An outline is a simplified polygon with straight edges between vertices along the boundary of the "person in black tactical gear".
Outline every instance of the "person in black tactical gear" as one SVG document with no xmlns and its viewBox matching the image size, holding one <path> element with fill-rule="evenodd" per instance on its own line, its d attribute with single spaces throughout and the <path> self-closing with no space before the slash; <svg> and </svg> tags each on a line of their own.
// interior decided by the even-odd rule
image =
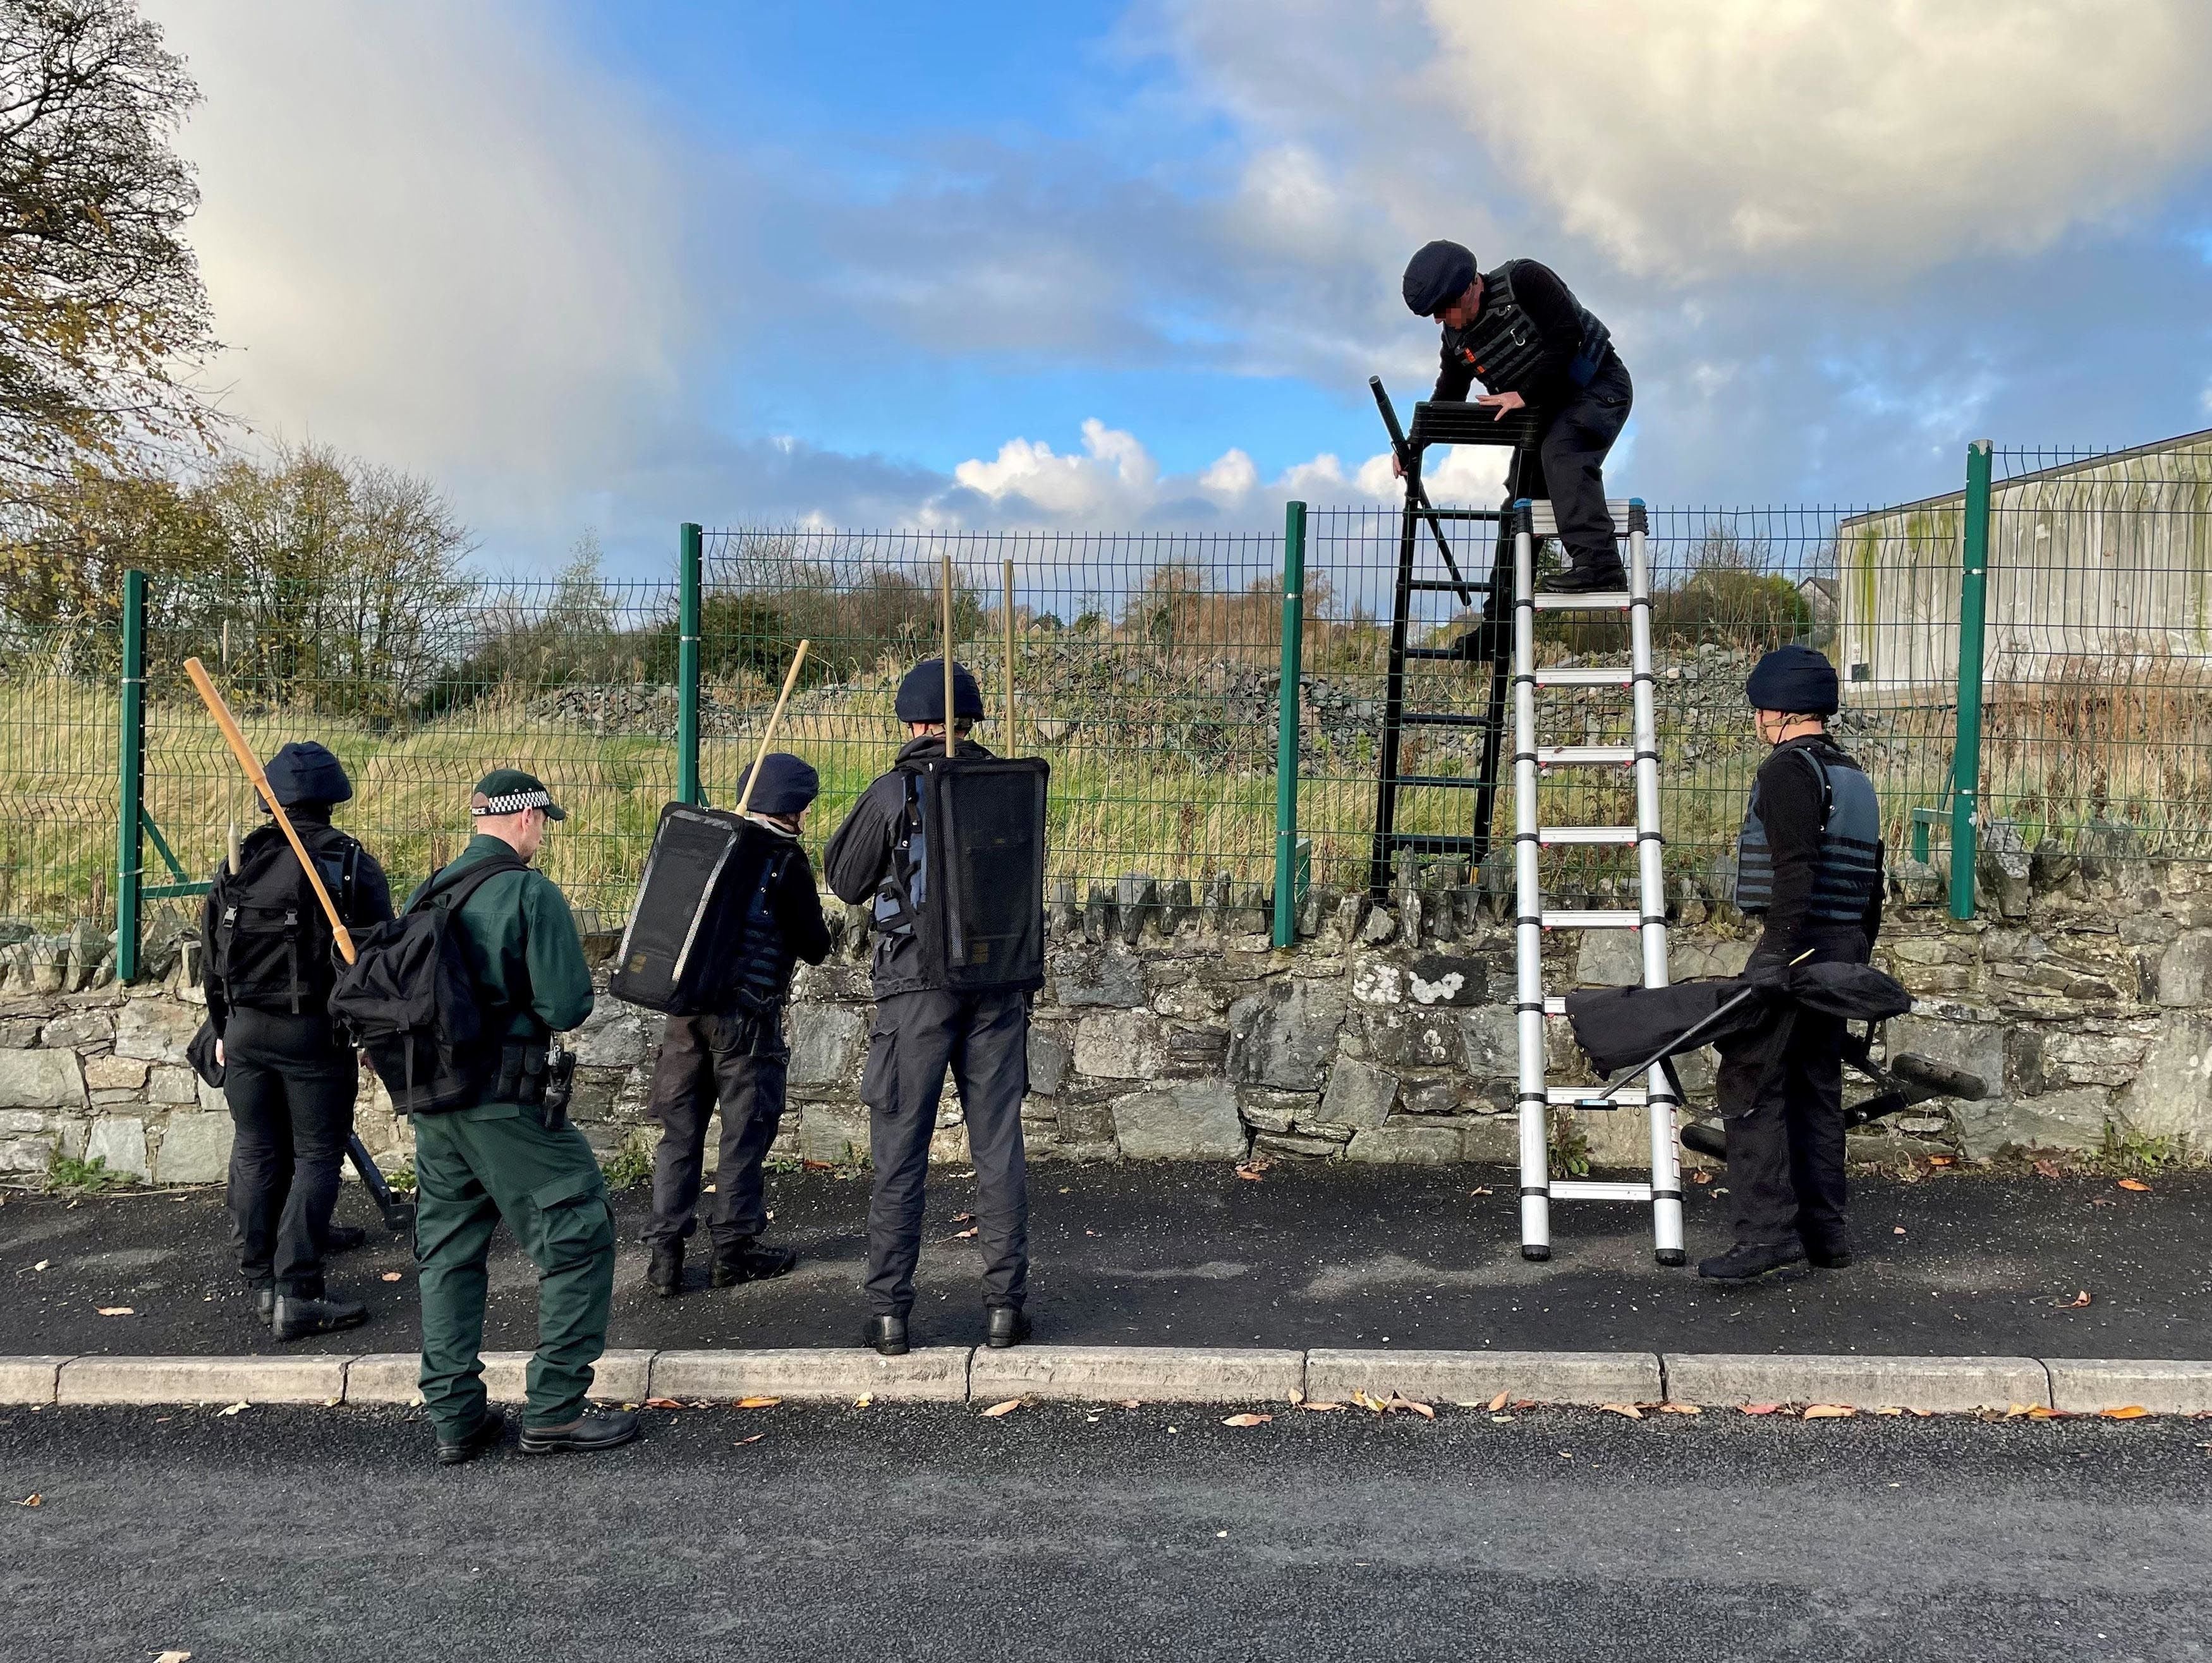
<svg viewBox="0 0 2212 1663">
<path fill-rule="evenodd" d="M 254 1291 L 257 1314 L 282 1341 L 349 1328 L 367 1320 L 365 1303 L 327 1297 L 325 1259 L 362 1242 L 364 1232 L 331 1222 L 356 1098 L 359 1071 L 354 1049 L 337 1035 L 325 1004 L 336 980 L 335 937 L 288 841 L 272 819 L 241 841 L 236 871 L 226 865 L 216 876 L 203 912 L 203 986 L 234 1134 L 228 1177 L 228 1206 L 242 1272 Z M 340 761 L 318 742 L 291 742 L 267 762 L 266 776 L 351 932 L 362 932 L 392 916 L 388 883 L 378 862 L 355 840 L 331 825 L 331 809 L 354 794 Z"/>
<path fill-rule="evenodd" d="M 1759 737 L 1774 749 L 1756 775 L 1737 853 L 1736 906 L 1764 924 L 1744 977 L 1780 984 L 1796 960 L 1866 965 L 1882 920 L 1883 857 L 1878 798 L 1866 773 L 1831 740 L 1825 724 L 1840 706 L 1838 677 L 1827 659 L 1811 648 L 1792 645 L 1766 654 L 1751 673 L 1747 689 Z M 1736 1246 L 1699 1264 L 1702 1278 L 1741 1284 L 1808 1259 L 1822 1269 L 1849 1265 L 1842 1077 L 1843 1018 L 1784 1004 L 1754 1033 L 1723 1047 L 1717 1094 L 1725 1131 Z"/>
<path fill-rule="evenodd" d="M 1438 240 L 1415 253 L 1404 273 L 1402 293 L 1409 311 L 1442 325 L 1441 366 L 1432 399 L 1462 401 L 1478 379 L 1486 390 L 1475 402 L 1503 416 L 1525 407 L 1536 412 L 1542 425 L 1535 454 L 1520 453 L 1515 476 L 1507 481 L 1506 500 L 1549 498 L 1571 567 L 1546 579 L 1541 586 L 1556 593 L 1625 590 L 1626 579 L 1606 498 L 1601 467 L 1631 412 L 1633 385 L 1607 330 L 1548 267 L 1530 259 L 1510 260 L 1484 274 L 1466 246 Z"/>
<path fill-rule="evenodd" d="M 817 771 L 796 756 L 778 752 L 762 758 L 746 817 L 779 840 L 775 865 L 757 897 L 758 916 L 748 917 L 734 985 L 726 991 L 719 1011 L 669 1017 L 656 1066 L 647 1113 L 664 1127 L 654 1156 L 653 1211 L 642 1238 L 651 1249 L 647 1284 L 664 1297 L 681 1291 L 685 1241 L 695 1228 L 708 1125 L 719 1096 L 722 1122 L 715 1193 L 708 1223 L 714 1246 L 709 1280 L 717 1288 L 784 1275 L 796 1264 L 792 1249 L 763 1246 L 758 1240 L 767 1222 L 762 1166 L 783 1116 L 788 1051 L 782 1017 L 795 961 L 820 963 L 831 946 L 811 866 L 799 841 L 807 810 L 819 792 Z M 747 778 L 737 788 L 744 801 Z"/>
<path fill-rule="evenodd" d="M 850 904 L 873 899 L 878 932 L 872 972 L 877 1006 L 861 1089 L 870 1112 L 874 1187 L 869 1211 L 866 1343 L 885 1356 L 904 1354 L 923 1217 L 927 1162 L 948 1063 L 959 1091 L 978 1187 L 977 1228 L 985 1265 L 988 1344 L 996 1349 L 1018 1344 L 1030 1332 L 1024 1307 L 1028 1261 L 1026 1171 L 1020 1109 L 1028 1085 L 1026 1060 L 1030 994 L 1017 990 L 952 992 L 933 984 L 912 918 L 930 879 L 930 852 L 918 837 L 919 806 L 912 770 L 896 767 L 871 783 L 827 846 L 824 871 L 833 891 Z M 940 658 L 919 664 L 901 682 L 894 707 L 910 737 L 897 756 L 902 764 L 944 749 L 945 666 Z M 988 757 L 993 754 L 965 736 L 984 711 L 979 689 L 968 670 L 955 664 L 952 719 L 959 756 Z"/>
</svg>

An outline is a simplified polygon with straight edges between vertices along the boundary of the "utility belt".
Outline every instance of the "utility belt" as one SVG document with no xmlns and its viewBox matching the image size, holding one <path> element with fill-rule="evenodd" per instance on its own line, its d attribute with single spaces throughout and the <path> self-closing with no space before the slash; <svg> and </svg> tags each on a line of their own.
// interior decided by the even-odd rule
<svg viewBox="0 0 2212 1663">
<path fill-rule="evenodd" d="M 537 1108 L 548 1130 L 557 1130 L 565 1125 L 572 1095 L 575 1054 L 554 1040 L 534 1038 L 510 1038 L 501 1042 L 486 1100 Z"/>
</svg>

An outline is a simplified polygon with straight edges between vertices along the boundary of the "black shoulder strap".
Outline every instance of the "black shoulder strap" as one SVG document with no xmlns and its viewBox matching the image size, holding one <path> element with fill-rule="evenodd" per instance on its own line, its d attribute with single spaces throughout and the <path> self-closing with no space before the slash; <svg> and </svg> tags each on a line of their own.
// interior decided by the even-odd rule
<svg viewBox="0 0 2212 1663">
<path fill-rule="evenodd" d="M 1810 763 L 1815 772 L 1821 794 L 1820 829 L 1825 835 L 1833 808 L 1834 792 L 1827 766 L 1810 747 L 1795 746 L 1793 750 Z"/>
<path fill-rule="evenodd" d="M 527 864 L 511 853 L 502 857 L 492 857 L 456 873 L 450 865 L 434 875 L 406 910 L 410 913 L 428 907 L 434 901 L 442 901 L 448 911 L 459 907 L 485 881 L 503 872 L 528 871 Z"/>
<path fill-rule="evenodd" d="M 912 836 L 920 825 L 921 769 L 902 762 L 896 768 L 902 779 L 902 798 L 897 832 L 891 848 L 891 870 L 878 886 L 878 895 L 891 901 L 898 913 L 897 928 L 919 930 L 920 923 L 910 903 L 913 866 L 909 857 Z"/>
</svg>

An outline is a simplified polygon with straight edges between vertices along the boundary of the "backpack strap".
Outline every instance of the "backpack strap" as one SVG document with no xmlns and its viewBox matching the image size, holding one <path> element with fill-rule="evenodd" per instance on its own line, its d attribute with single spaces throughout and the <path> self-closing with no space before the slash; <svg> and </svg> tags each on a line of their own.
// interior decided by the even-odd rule
<svg viewBox="0 0 2212 1663">
<path fill-rule="evenodd" d="M 1818 780 L 1821 794 L 1820 831 L 1825 835 L 1834 806 L 1834 791 L 1827 766 L 1810 748 L 1798 747 L 1794 753 L 1804 757 L 1813 768 Z"/>
<path fill-rule="evenodd" d="M 878 888 L 878 897 L 890 901 L 897 913 L 896 929 L 919 932 L 920 921 L 910 903 L 913 870 L 909 848 L 914 834 L 921 825 L 920 770 L 902 764 L 899 768 L 903 784 L 898 835 L 894 839 L 890 853 L 892 871 Z"/>
<path fill-rule="evenodd" d="M 452 864 L 435 873 L 408 907 L 408 913 L 425 909 L 434 901 L 441 901 L 447 911 L 457 909 L 484 883 L 503 872 L 529 871 L 528 865 L 510 852 L 503 857 L 494 857 L 461 871 L 457 876 Z"/>
</svg>

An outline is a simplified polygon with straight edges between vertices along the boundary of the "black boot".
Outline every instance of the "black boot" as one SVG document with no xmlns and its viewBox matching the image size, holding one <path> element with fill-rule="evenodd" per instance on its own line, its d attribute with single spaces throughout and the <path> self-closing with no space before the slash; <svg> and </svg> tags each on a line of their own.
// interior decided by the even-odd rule
<svg viewBox="0 0 2212 1663">
<path fill-rule="evenodd" d="M 680 1293 L 683 1279 L 684 1248 L 681 1239 L 653 1245 L 647 1277 L 648 1285 L 655 1294 L 664 1298 L 674 1297 Z"/>
<path fill-rule="evenodd" d="M 907 1318 L 902 1315 L 876 1315 L 869 1318 L 864 1328 L 863 1344 L 885 1356 L 903 1356 L 908 1351 Z"/>
<path fill-rule="evenodd" d="M 265 1326 L 272 1322 L 276 1292 L 272 1285 L 256 1288 L 253 1291 L 256 1318 Z"/>
<path fill-rule="evenodd" d="M 1601 555 L 1577 554 L 1570 567 L 1542 580 L 1538 586 L 1543 592 L 1578 594 L 1625 592 L 1627 588 L 1627 576 L 1618 553 Z"/>
<path fill-rule="evenodd" d="M 276 1339 L 285 1341 L 349 1329 L 364 1324 L 369 1313 L 362 1302 L 300 1297 L 277 1292 L 274 1300 L 270 1327 Z"/>
<path fill-rule="evenodd" d="M 325 1252 L 330 1255 L 356 1250 L 364 1245 L 367 1240 L 367 1230 L 362 1227 L 332 1223 L 325 1233 Z"/>
<path fill-rule="evenodd" d="M 436 1458 L 440 1465 L 456 1466 L 468 1462 L 498 1445 L 503 1438 L 507 1426 L 505 1417 L 496 1409 L 488 1407 L 472 1431 L 451 1442 L 441 1439 L 437 1443 Z"/>
<path fill-rule="evenodd" d="M 556 1427 L 524 1427 L 519 1444 L 523 1454 L 592 1453 L 621 1446 L 637 1436 L 640 1419 L 635 1411 L 604 1408 L 587 1404 L 574 1420 Z"/>
<path fill-rule="evenodd" d="M 710 1272 L 710 1284 L 718 1289 L 752 1281 L 770 1279 L 787 1274 L 794 1267 L 798 1254 L 792 1249 L 762 1246 L 755 1237 L 740 1237 L 715 1246 Z"/>
<path fill-rule="evenodd" d="M 1740 1243 L 1725 1253 L 1701 1260 L 1698 1268 L 1700 1278 L 1732 1284 L 1747 1284 L 1769 1274 L 1803 1262 L 1807 1255 L 1802 1244 L 1794 1240 L 1780 1243 Z"/>
<path fill-rule="evenodd" d="M 1832 1270 L 1849 1267 L 1853 1260 L 1846 1238 L 1839 1235 L 1833 1237 L 1804 1237 L 1803 1241 L 1807 1260 L 1814 1267 Z"/>
<path fill-rule="evenodd" d="M 988 1314 L 987 1344 L 989 1349 L 1006 1349 L 1019 1344 L 1030 1338 L 1031 1332 L 1030 1321 L 1020 1308 L 1003 1305 L 990 1308 Z"/>
</svg>

